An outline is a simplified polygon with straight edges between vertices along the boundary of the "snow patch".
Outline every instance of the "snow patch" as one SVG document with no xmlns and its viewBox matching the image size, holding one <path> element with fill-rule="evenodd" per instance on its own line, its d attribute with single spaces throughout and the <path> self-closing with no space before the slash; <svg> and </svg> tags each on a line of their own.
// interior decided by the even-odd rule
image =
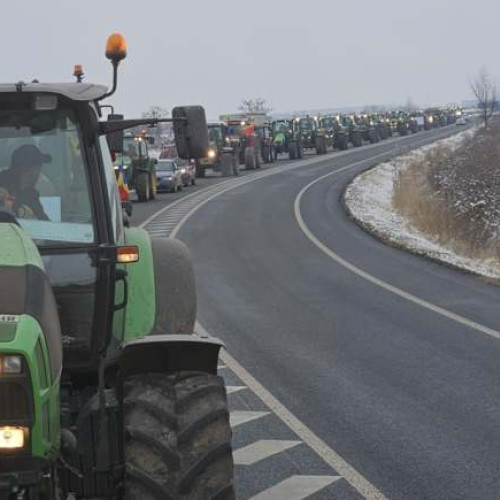
<svg viewBox="0 0 500 500">
<path fill-rule="evenodd" d="M 353 218 L 369 231 L 385 240 L 419 254 L 424 255 L 470 272 L 490 278 L 500 279 L 500 269 L 497 263 L 491 260 L 478 260 L 459 255 L 452 250 L 433 240 L 427 235 L 418 230 L 410 224 L 408 219 L 395 212 L 392 205 L 394 182 L 399 171 L 408 167 L 415 159 L 420 158 L 431 148 L 446 146 L 453 149 L 459 146 L 466 138 L 471 136 L 474 132 L 469 130 L 432 144 L 415 150 L 393 161 L 381 164 L 356 177 L 346 190 L 345 195 L 346 205 Z"/>
</svg>

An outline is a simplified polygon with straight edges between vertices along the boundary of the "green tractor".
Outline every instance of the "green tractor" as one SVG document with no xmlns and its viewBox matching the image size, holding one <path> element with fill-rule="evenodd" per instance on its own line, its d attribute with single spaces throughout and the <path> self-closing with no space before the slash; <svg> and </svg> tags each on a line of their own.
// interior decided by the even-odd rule
<svg viewBox="0 0 500 500">
<path fill-rule="evenodd" d="M 327 143 L 324 129 L 321 129 L 318 124 L 318 118 L 316 117 L 305 116 L 303 117 L 295 118 L 298 124 L 299 136 L 300 137 L 303 149 L 308 150 L 314 150 L 318 155 L 327 153 Z"/>
<path fill-rule="evenodd" d="M 194 276 L 186 246 L 174 240 L 150 238 L 143 229 L 124 227 L 118 190 L 108 143 L 115 153 L 123 149 L 123 131 L 137 126 L 172 121 L 180 158 L 204 158 L 208 147 L 207 126 L 203 107 L 174 107 L 171 119 L 101 120 L 102 101 L 116 90 L 118 64 L 126 55 L 126 43 L 120 34 L 110 36 L 106 52 L 114 67 L 114 88 L 84 83 L 22 83 L 0 85 L 0 419 L 0 500 L 132 499 L 235 499 L 228 405 L 223 380 L 216 375 L 221 341 L 193 333 L 196 311 Z"/>
<path fill-rule="evenodd" d="M 208 123 L 209 147 L 208 152 L 206 157 L 196 161 L 196 176 L 201 178 L 205 177 L 205 173 L 206 169 L 211 169 L 216 172 L 220 172 L 223 177 L 234 175 L 239 176 L 239 141 L 232 141 L 227 133 L 227 126 L 221 122 Z"/>
<path fill-rule="evenodd" d="M 274 149 L 275 159 L 277 160 L 279 154 L 287 154 L 290 160 L 299 159 L 303 157 L 303 148 L 301 139 L 298 128 L 298 121 L 291 119 L 279 119 L 272 122 L 272 130 L 274 138 Z"/>
<path fill-rule="evenodd" d="M 327 146 L 340 150 L 346 150 L 348 147 L 348 134 L 345 128 L 341 125 L 339 116 L 325 115 L 327 116 L 321 116 L 319 119 L 320 128 L 324 130 L 327 142 Z"/>
<path fill-rule="evenodd" d="M 138 134 L 125 134 L 123 141 L 123 158 L 129 160 L 128 177 L 129 186 L 135 190 L 139 202 L 147 202 L 155 199 L 156 195 L 156 168 L 157 160 L 149 155 L 149 146 L 154 138 L 147 136 L 145 131 L 142 131 Z"/>
<path fill-rule="evenodd" d="M 342 115 L 340 119 L 340 123 L 347 132 L 349 141 L 354 147 L 361 147 L 363 144 L 363 130 L 358 124 L 354 115 Z"/>
</svg>

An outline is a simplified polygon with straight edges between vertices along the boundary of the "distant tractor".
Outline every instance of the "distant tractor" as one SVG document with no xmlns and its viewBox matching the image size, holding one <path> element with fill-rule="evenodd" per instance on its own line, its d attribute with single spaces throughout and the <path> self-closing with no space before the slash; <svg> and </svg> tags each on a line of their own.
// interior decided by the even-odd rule
<svg viewBox="0 0 500 500">
<path fill-rule="evenodd" d="M 216 172 L 220 172 L 223 177 L 234 175 L 239 175 L 239 162 L 240 142 L 239 138 L 235 140 L 228 134 L 227 125 L 221 122 L 208 123 L 209 147 L 206 157 L 196 161 L 196 177 L 205 177 L 205 169 L 211 169 Z"/>
<path fill-rule="evenodd" d="M 298 128 L 298 122 L 293 119 L 280 119 L 272 122 L 272 128 L 274 139 L 274 148 L 275 158 L 277 159 L 279 154 L 287 154 L 290 160 L 299 159 L 303 157 L 303 149 L 302 142 Z"/>
<path fill-rule="evenodd" d="M 137 196 L 139 202 L 147 202 L 155 199 L 156 195 L 156 166 L 157 160 L 150 157 L 149 150 L 149 142 L 151 139 L 143 132 L 136 134 L 126 134 L 123 140 L 124 150 L 124 156 L 128 158 L 130 162 L 128 169 L 128 179 L 129 187 L 135 189 Z"/>
<path fill-rule="evenodd" d="M 299 135 L 301 140 L 302 146 L 304 150 L 315 150 L 316 154 L 320 155 L 322 154 L 326 154 L 327 150 L 327 144 L 324 130 L 319 128 L 317 117 L 304 116 L 296 118 L 298 125 Z"/>
</svg>

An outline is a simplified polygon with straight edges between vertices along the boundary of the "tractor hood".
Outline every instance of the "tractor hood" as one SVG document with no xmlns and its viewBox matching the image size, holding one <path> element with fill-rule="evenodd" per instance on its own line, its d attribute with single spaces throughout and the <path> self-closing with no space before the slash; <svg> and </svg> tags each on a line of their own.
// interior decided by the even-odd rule
<svg viewBox="0 0 500 500">
<path fill-rule="evenodd" d="M 55 378 L 60 374 L 62 366 L 62 344 L 58 312 L 52 289 L 44 270 L 42 261 L 38 250 L 32 241 L 18 225 L 9 223 L 0 223 L 0 317 L 15 317 L 19 318 L 30 317 L 36 320 L 40 326 L 44 335 L 51 354 L 51 371 Z"/>
</svg>

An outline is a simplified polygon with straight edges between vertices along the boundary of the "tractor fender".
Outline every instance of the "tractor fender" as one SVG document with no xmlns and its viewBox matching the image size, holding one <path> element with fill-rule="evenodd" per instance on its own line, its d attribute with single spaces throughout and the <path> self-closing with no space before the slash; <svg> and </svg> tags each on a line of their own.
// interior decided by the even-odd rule
<svg viewBox="0 0 500 500">
<path fill-rule="evenodd" d="M 170 334 L 168 335 L 154 335 L 122 343 L 119 349 L 117 363 L 122 375 L 127 377 L 135 374 L 146 373 L 168 373 L 186 371 L 202 371 L 207 373 L 216 374 L 220 349 L 224 347 L 223 342 L 214 337 L 193 334 L 189 335 L 183 334 Z"/>
<path fill-rule="evenodd" d="M 155 297 L 156 307 L 155 322 L 152 333 L 153 335 L 170 334 L 193 334 L 196 317 L 197 305 L 194 272 L 189 251 L 186 245 L 179 241 L 167 238 L 152 238 L 152 246 L 155 281 Z"/>
<path fill-rule="evenodd" d="M 193 333 L 196 316 L 196 296 L 194 274 L 188 249 L 182 242 L 167 238 L 150 238 L 144 229 L 134 228 L 127 228 L 125 240 L 126 245 L 137 245 L 140 249 L 140 258 L 139 262 L 126 267 L 128 275 L 128 299 L 125 326 L 124 340 L 128 341 L 148 335 L 179 334 L 189 334 Z"/>
</svg>

